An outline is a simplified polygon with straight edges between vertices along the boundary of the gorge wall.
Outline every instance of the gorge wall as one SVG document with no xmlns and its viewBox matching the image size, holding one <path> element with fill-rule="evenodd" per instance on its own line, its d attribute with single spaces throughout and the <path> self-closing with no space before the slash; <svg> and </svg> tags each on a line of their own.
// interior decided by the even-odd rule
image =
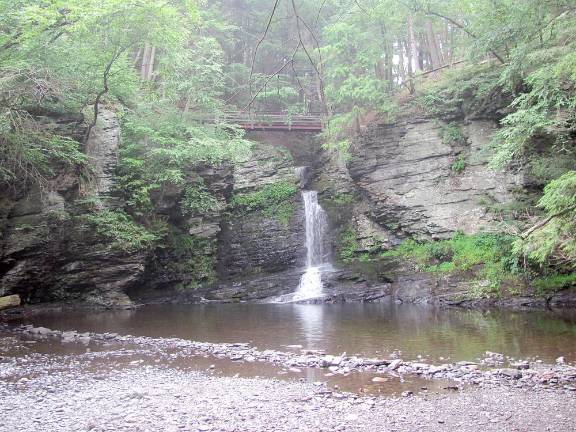
<svg viewBox="0 0 576 432">
<path fill-rule="evenodd" d="M 306 186 L 319 191 L 321 203 L 329 215 L 335 271 L 324 275 L 325 301 L 397 301 L 473 305 L 477 300 L 470 296 L 470 287 L 477 282 L 471 274 L 443 275 L 420 272 L 408 260 L 393 258 L 367 262 L 343 259 L 344 252 L 354 257 L 390 250 L 409 237 L 422 240 L 450 238 L 457 230 L 469 234 L 496 229 L 500 221 L 498 215 L 486 207 L 513 202 L 516 194 L 523 191 L 528 181 L 522 172 L 498 172 L 489 168 L 485 148 L 497 126 L 492 114 L 481 113 L 436 117 L 406 109 L 392 122 L 374 121 L 353 141 L 350 158 L 344 162 L 334 154 L 323 150 L 314 135 L 272 132 L 251 134 L 255 146 L 240 162 L 191 168 L 188 183 L 200 179 L 218 204 L 209 211 L 186 213 L 181 205 L 186 185 L 163 188 L 152 196 L 156 215 L 167 223 L 166 240 L 150 249 L 124 249 L 116 247 L 114 240 L 94 224 L 89 215 L 95 210 L 113 211 L 124 204 L 115 191 L 115 171 L 120 140 L 119 125 L 113 113 L 105 110 L 85 149 L 94 170 L 90 180 L 68 170 L 59 170 L 43 192 L 34 186 L 17 192 L 3 192 L 0 201 L 0 295 L 19 294 L 26 303 L 53 301 L 79 301 L 109 307 L 130 307 L 136 302 L 171 301 L 260 301 L 294 292 L 305 266 L 304 215 L 299 188 Z M 572 304 L 574 296 L 564 293 L 543 300 L 526 292 L 500 303 L 536 306 Z M 79 119 L 56 117 L 46 120 L 64 129 Z M 302 183 L 294 171 L 298 166 L 309 167 Z M 112 220 L 109 228 L 120 221 Z"/>
</svg>

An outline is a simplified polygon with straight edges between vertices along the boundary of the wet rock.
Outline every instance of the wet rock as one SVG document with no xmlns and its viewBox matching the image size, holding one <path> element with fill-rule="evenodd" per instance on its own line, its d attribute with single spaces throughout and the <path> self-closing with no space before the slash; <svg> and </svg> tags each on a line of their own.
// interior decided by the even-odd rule
<svg viewBox="0 0 576 432">
<path fill-rule="evenodd" d="M 516 380 L 522 378 L 522 374 L 519 370 L 515 369 L 500 369 L 496 371 L 496 374 L 502 375 Z"/>
<path fill-rule="evenodd" d="M 30 329 L 30 333 L 37 335 L 46 336 L 52 335 L 53 333 L 53 331 L 47 328 L 43 327 L 38 327 Z"/>
<path fill-rule="evenodd" d="M 372 382 L 381 383 L 386 382 L 390 379 L 383 377 L 374 377 L 373 379 L 372 377 Z"/>
<path fill-rule="evenodd" d="M 510 366 L 520 370 L 525 370 L 530 368 L 530 366 L 529 362 L 523 361 L 521 362 L 511 363 Z"/>
</svg>

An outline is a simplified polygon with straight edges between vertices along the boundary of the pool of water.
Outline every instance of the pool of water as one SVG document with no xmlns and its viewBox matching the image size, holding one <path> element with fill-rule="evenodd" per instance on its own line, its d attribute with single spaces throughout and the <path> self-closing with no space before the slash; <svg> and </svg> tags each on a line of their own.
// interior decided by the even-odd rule
<svg viewBox="0 0 576 432">
<path fill-rule="evenodd" d="M 26 321 L 37 326 L 45 326 L 53 329 L 116 333 L 155 337 L 174 337 L 206 342 L 248 342 L 261 349 L 275 349 L 286 350 L 288 345 L 301 345 L 307 349 L 324 349 L 327 353 L 385 357 L 395 352 L 405 360 L 424 358 L 436 363 L 482 358 L 486 351 L 498 352 L 516 358 L 534 358 L 553 363 L 557 357 L 563 356 L 570 362 L 576 361 L 576 311 L 559 314 L 550 312 L 477 311 L 453 309 L 441 309 L 404 305 L 362 304 L 316 305 L 284 304 L 213 304 L 209 305 L 155 305 L 127 311 L 116 311 L 48 313 L 36 316 Z"/>
</svg>

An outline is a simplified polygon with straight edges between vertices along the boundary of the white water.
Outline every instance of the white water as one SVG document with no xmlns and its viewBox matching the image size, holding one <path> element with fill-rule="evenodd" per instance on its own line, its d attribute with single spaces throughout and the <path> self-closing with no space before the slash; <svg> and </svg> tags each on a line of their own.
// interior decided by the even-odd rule
<svg viewBox="0 0 576 432">
<path fill-rule="evenodd" d="M 327 231 L 327 218 L 326 214 L 318 202 L 316 191 L 302 191 L 305 210 L 305 222 L 306 244 L 307 253 L 306 260 L 306 270 L 302 277 L 294 298 L 295 301 L 306 300 L 321 297 L 323 289 L 322 276 L 322 271 L 330 267 L 328 260 L 328 252 L 326 249 L 325 238 Z"/>
</svg>

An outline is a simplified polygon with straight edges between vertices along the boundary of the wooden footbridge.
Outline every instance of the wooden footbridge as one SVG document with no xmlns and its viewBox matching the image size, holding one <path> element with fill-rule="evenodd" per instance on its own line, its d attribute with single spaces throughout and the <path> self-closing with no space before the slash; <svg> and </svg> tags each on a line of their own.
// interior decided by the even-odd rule
<svg viewBox="0 0 576 432">
<path fill-rule="evenodd" d="M 248 131 L 297 131 L 320 132 L 324 129 L 324 117 L 320 114 L 305 114 L 307 115 L 296 114 L 265 112 L 225 112 L 218 120 L 231 124 L 235 124 Z"/>
</svg>

